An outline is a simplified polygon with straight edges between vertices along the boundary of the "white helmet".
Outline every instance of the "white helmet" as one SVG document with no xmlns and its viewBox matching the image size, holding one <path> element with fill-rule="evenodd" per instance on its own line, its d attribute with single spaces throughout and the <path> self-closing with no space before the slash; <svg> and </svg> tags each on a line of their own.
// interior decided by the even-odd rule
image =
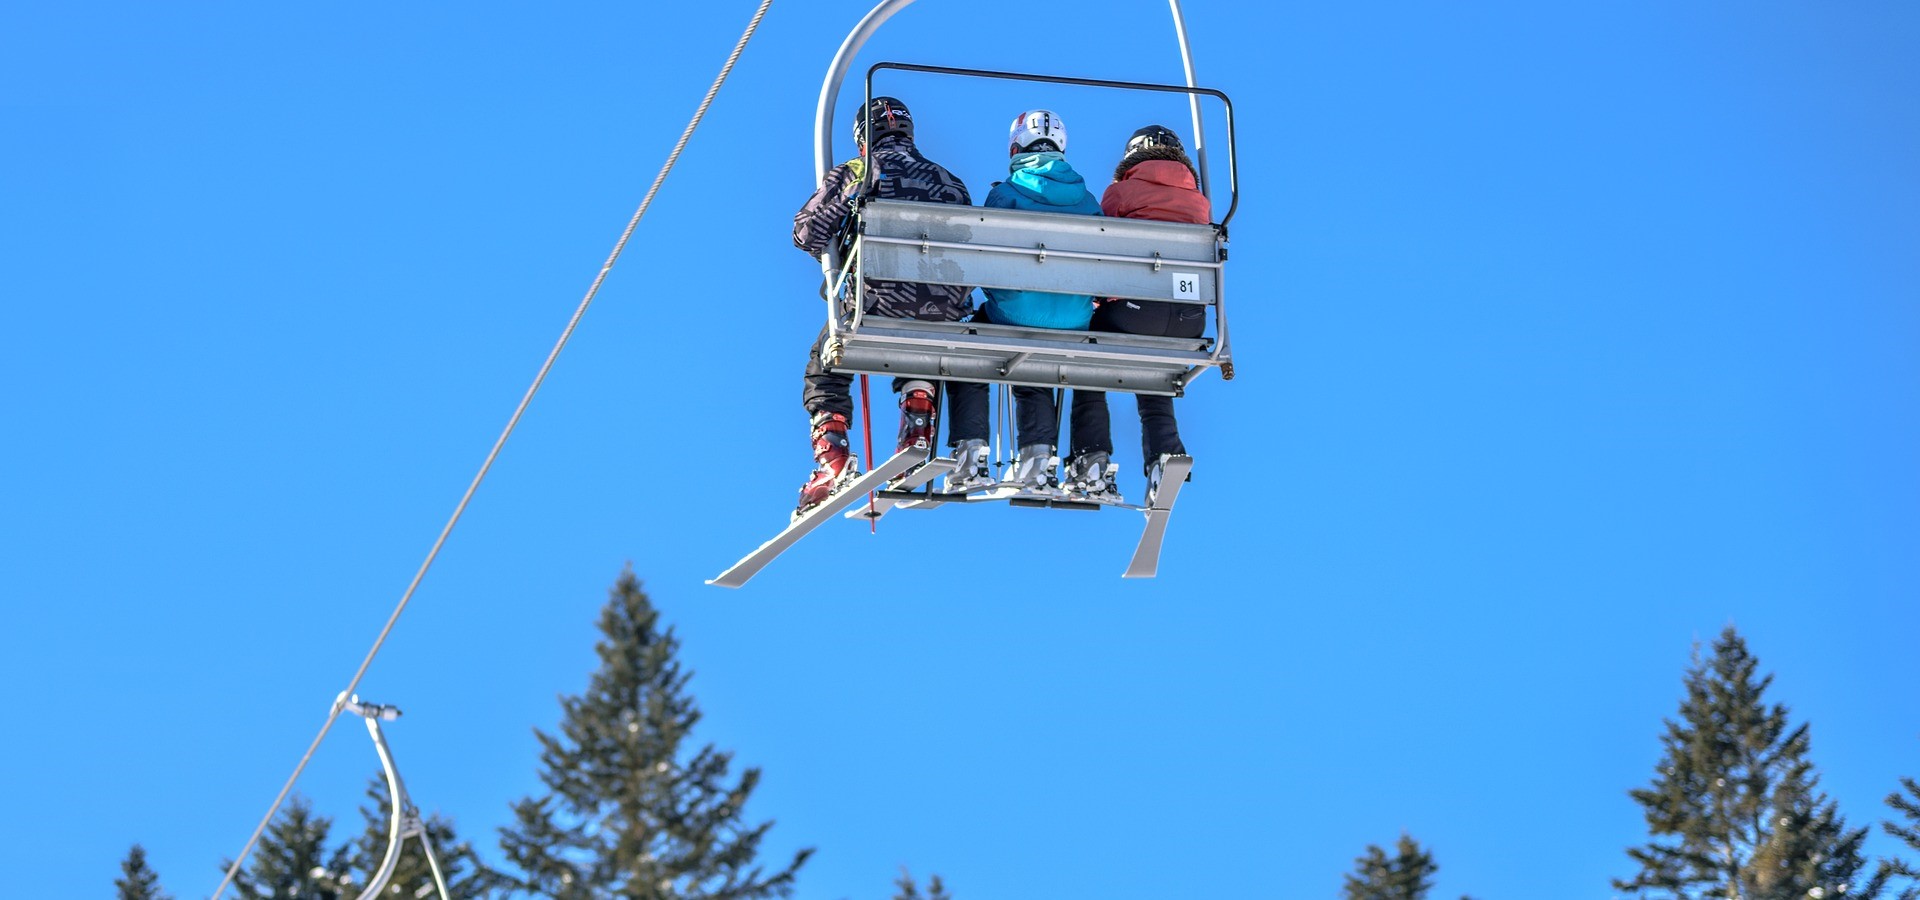
<svg viewBox="0 0 1920 900">
<path fill-rule="evenodd" d="M 1044 141 L 1052 144 L 1052 149 L 1064 152 L 1067 142 L 1067 134 L 1064 122 L 1057 114 L 1045 109 L 1036 109 L 1021 113 L 1012 123 L 1009 136 L 1009 156 L 1031 149 L 1035 143 Z"/>
</svg>

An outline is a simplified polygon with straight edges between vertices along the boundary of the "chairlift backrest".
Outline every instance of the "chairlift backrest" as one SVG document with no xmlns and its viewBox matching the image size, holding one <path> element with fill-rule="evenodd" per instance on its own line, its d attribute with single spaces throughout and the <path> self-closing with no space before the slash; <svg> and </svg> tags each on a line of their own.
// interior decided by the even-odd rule
<svg viewBox="0 0 1920 900">
<path fill-rule="evenodd" d="M 858 214 L 859 268 L 864 278 L 1001 289 L 1028 290 L 1212 305 L 1219 297 L 1220 242 L 1214 226 L 874 199 L 865 204 Z"/>
<path fill-rule="evenodd" d="M 1193 377 L 1212 366 L 1229 367 L 1221 308 L 1221 240 L 1215 226 L 875 199 L 864 202 L 856 212 L 850 273 L 837 280 L 848 296 L 831 314 L 825 364 L 834 371 L 1179 396 Z M 867 279 L 1057 292 L 1204 305 L 1216 312 L 1216 337 L 1176 338 L 1076 331 L 972 322 L 934 322 L 863 315 L 860 294 Z"/>
</svg>

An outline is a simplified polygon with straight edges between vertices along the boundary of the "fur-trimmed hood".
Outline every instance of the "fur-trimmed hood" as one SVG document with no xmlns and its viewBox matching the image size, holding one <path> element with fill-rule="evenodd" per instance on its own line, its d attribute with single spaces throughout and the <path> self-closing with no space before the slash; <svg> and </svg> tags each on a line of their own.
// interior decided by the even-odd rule
<svg viewBox="0 0 1920 900">
<path fill-rule="evenodd" d="M 1165 160 L 1181 163 L 1197 178 L 1197 173 L 1189 157 L 1181 150 L 1169 147 L 1160 147 L 1156 146 L 1143 148 L 1123 158 L 1114 171 L 1113 180 L 1117 182 L 1124 179 L 1129 169 L 1142 162 L 1153 160 Z"/>
<path fill-rule="evenodd" d="M 1108 216 L 1200 224 L 1210 222 L 1211 210 L 1209 199 L 1197 189 L 1197 177 L 1185 158 L 1170 148 L 1149 148 L 1131 156 L 1120 166 L 1117 180 L 1105 190 L 1101 200 L 1102 211 Z"/>
</svg>

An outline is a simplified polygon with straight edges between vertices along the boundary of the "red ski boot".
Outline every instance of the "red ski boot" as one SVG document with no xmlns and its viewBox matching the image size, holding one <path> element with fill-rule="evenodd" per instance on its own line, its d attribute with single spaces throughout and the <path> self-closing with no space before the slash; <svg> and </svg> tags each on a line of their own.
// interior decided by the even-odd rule
<svg viewBox="0 0 1920 900">
<path fill-rule="evenodd" d="M 937 426 L 934 419 L 935 407 L 933 396 L 934 387 L 931 383 L 915 380 L 903 385 L 901 402 L 901 423 L 896 452 L 917 446 L 932 447 L 937 437 Z"/>
<path fill-rule="evenodd" d="M 821 412 L 813 416 L 812 441 L 816 466 L 808 481 L 801 487 L 798 503 L 793 515 L 795 519 L 824 502 L 835 493 L 857 478 L 859 471 L 858 458 L 850 452 L 847 434 L 849 425 L 847 417 L 839 414 Z"/>
</svg>

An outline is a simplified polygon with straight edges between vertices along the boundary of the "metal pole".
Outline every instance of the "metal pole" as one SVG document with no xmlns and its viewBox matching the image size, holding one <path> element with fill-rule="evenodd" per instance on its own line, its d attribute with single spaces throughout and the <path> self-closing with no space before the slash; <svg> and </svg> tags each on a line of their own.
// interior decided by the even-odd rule
<svg viewBox="0 0 1920 900">
<path fill-rule="evenodd" d="M 883 0 L 862 19 L 844 41 L 829 66 L 817 104 L 814 141 L 815 185 L 821 184 L 835 163 L 832 132 L 835 107 L 842 82 L 855 57 L 864 44 L 886 20 L 914 0 Z M 820 259 L 825 280 L 830 284 L 843 262 L 835 248 L 830 246 Z M 829 328 L 834 317 L 833 298 L 829 297 Z"/>
<path fill-rule="evenodd" d="M 815 152 L 816 184 L 823 180 L 830 169 L 835 164 L 832 139 L 833 117 L 841 84 L 857 53 L 874 32 L 889 18 L 914 0 L 884 0 L 862 19 L 844 41 L 831 63 L 824 81 L 818 103 L 815 136 Z"/>
<path fill-rule="evenodd" d="M 421 832 L 420 841 L 425 854 L 441 900 L 451 900 L 437 856 L 423 826 Z"/>
<path fill-rule="evenodd" d="M 361 703 L 356 695 L 340 704 L 344 711 L 363 716 L 388 783 L 391 816 L 389 845 L 381 864 L 357 900 L 373 900 L 386 890 L 397 867 L 407 837 L 417 838 L 427 858 L 440 900 L 449 900 L 450 896 L 429 835 L 416 807 L 411 801 L 379 724 L 382 719 L 393 721 L 401 715 L 396 707 Z"/>
<path fill-rule="evenodd" d="M 357 900 L 372 900 L 385 890 L 398 864 L 406 834 L 405 793 L 401 785 L 388 748 L 379 727 L 377 713 L 365 717 L 367 728 L 374 742 L 389 787 L 390 823 L 389 843 L 380 865 Z"/>
<path fill-rule="evenodd" d="M 1193 131 L 1192 143 L 1197 164 L 1201 191 L 1211 199 L 1208 162 L 1205 146 L 1204 128 L 1199 94 L 1188 94 Z M 1169 0 L 1177 39 L 1179 44 L 1186 83 L 1189 88 L 1198 87 L 1182 9 L 1178 0 Z"/>
</svg>

